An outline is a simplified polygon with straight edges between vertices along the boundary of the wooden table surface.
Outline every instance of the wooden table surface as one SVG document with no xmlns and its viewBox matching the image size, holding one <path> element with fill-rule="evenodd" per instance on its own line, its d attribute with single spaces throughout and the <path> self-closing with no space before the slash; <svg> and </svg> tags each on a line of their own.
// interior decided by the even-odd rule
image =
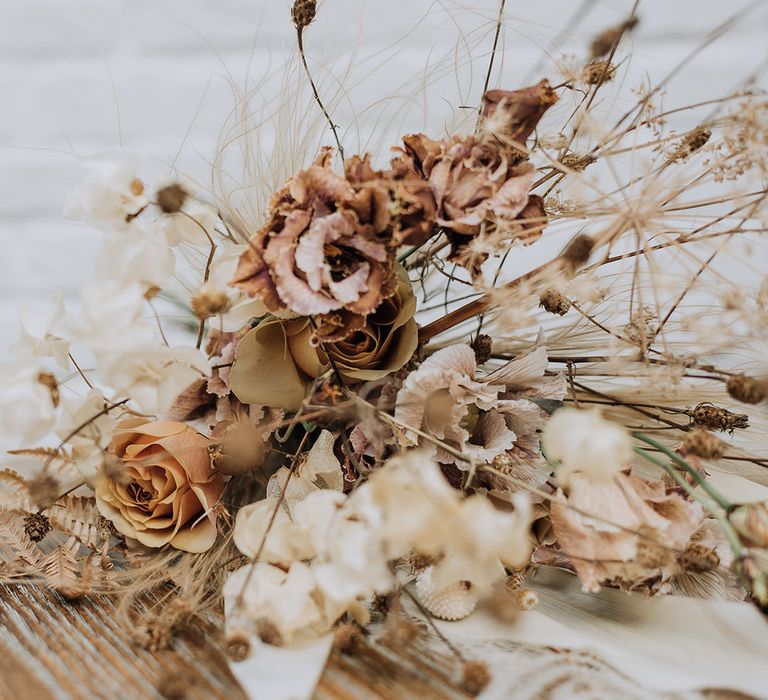
<svg viewBox="0 0 768 700">
<path fill-rule="evenodd" d="M 210 634 L 183 635 L 175 640 L 171 648 L 151 653 L 134 643 L 129 632 L 115 620 L 115 602 L 106 597 L 67 601 L 57 594 L 34 585 L 15 585 L 0 587 L 0 699 L 5 700 L 89 700 L 97 698 L 128 700 L 220 700 L 245 700 L 246 696 L 229 670 L 221 640 Z M 453 659 L 409 653 L 406 657 L 381 644 L 356 645 L 354 655 L 333 651 L 315 694 L 316 700 L 359 700 L 366 699 L 400 700 L 411 697 L 439 700 L 455 700 L 470 697 L 455 684 L 457 665 Z"/>
</svg>

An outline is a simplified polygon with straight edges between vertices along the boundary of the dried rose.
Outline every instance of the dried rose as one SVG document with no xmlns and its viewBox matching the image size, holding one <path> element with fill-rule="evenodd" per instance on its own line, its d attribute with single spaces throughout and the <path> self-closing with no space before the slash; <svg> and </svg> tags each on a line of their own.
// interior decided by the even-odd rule
<svg viewBox="0 0 768 700">
<path fill-rule="evenodd" d="M 500 90 L 487 91 L 483 97 L 482 115 L 486 129 L 502 140 L 523 146 L 546 111 L 557 102 L 558 97 L 546 79 L 536 85 L 512 91 Z"/>
<path fill-rule="evenodd" d="M 374 311 L 395 289 L 393 252 L 388 245 L 389 220 L 387 190 L 372 182 L 362 192 L 330 169 L 332 155 L 326 148 L 313 165 L 297 174 L 273 197 L 268 223 L 251 238 L 248 248 L 241 258 L 231 284 L 260 299 L 271 312 L 289 311 L 302 316 L 314 316 L 344 309 L 353 314 L 364 316 Z"/>
<path fill-rule="evenodd" d="M 397 291 L 366 318 L 361 328 L 339 341 L 318 344 L 309 318 L 299 318 L 286 321 L 271 319 L 263 321 L 242 339 L 228 378 L 233 392 L 241 402 L 293 410 L 297 410 L 305 397 L 312 380 L 330 368 L 329 354 L 343 379 L 350 382 L 369 381 L 379 379 L 402 368 L 413 356 L 418 342 L 418 330 L 414 317 L 416 301 L 405 271 L 399 268 Z"/>
<path fill-rule="evenodd" d="M 208 448 L 208 440 L 186 424 L 171 421 L 147 422 L 141 419 L 129 419 L 119 424 L 107 452 L 118 461 L 118 467 L 105 470 L 97 479 L 95 487 L 96 503 L 101 514 L 113 523 L 120 533 L 150 547 L 160 547 L 167 544 L 184 551 L 203 552 L 212 546 L 217 536 L 216 517 L 212 509 L 224 490 L 224 478 L 212 468 Z"/>
</svg>

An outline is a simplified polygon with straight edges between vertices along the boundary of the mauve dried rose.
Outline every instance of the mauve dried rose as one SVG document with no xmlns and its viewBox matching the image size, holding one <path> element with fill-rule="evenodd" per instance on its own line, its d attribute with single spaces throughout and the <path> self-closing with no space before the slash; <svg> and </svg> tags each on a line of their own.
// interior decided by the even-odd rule
<svg viewBox="0 0 768 700">
<path fill-rule="evenodd" d="M 524 145 L 546 111 L 557 102 L 558 97 L 546 79 L 536 85 L 512 91 L 500 90 L 489 90 L 483 97 L 482 117 L 493 133 L 509 142 Z"/>
</svg>

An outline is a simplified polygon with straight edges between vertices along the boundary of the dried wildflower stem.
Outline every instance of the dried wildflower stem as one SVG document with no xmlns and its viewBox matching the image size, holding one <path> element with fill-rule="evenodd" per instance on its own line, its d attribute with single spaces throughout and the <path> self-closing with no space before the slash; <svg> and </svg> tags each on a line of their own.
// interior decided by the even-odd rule
<svg viewBox="0 0 768 700">
<path fill-rule="evenodd" d="M 85 383 L 90 389 L 94 389 L 93 385 L 85 374 L 84 372 L 75 360 L 71 352 L 69 352 L 68 356 L 70 360 L 73 364 L 76 370 Z"/>
<path fill-rule="evenodd" d="M 303 38 L 303 27 L 297 26 L 297 44 L 301 60 L 306 74 L 315 100 L 322 112 L 333 134 L 342 162 L 344 162 L 344 149 L 338 134 L 337 128 L 332 119 L 327 109 L 321 99 L 308 65 L 304 49 Z"/>
<path fill-rule="evenodd" d="M 490 57 L 483 88 L 483 96 L 488 90 L 489 86 L 501 32 L 506 0 L 500 0 L 498 16 L 496 22 L 494 38 Z M 480 107 L 475 131 L 477 132 L 480 128 L 481 118 L 480 116 L 482 109 Z"/>
<path fill-rule="evenodd" d="M 718 492 L 702 477 L 700 473 L 678 454 L 651 437 L 640 432 L 633 432 L 632 436 L 636 439 L 649 445 L 664 454 L 672 460 L 692 477 L 696 482 L 719 506 L 725 510 L 732 508 L 733 504 Z"/>
<path fill-rule="evenodd" d="M 410 599 L 422 614 L 430 626 L 438 637 L 461 662 L 465 663 L 466 659 L 459 649 L 453 645 L 447 637 L 443 634 L 434 621 L 433 617 L 410 590 L 405 587 L 401 589 Z"/>
<path fill-rule="evenodd" d="M 64 437 L 59 443 L 52 454 L 48 458 L 44 464 L 43 469 L 44 473 L 48 469 L 66 443 L 78 434 L 95 420 L 116 408 L 126 404 L 131 399 L 127 398 L 114 403 L 106 405 L 106 407 L 79 425 Z"/>
</svg>

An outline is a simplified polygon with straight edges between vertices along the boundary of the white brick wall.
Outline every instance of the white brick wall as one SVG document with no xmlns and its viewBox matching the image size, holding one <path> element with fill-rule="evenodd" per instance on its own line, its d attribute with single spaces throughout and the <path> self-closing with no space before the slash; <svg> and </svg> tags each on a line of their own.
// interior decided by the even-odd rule
<svg viewBox="0 0 768 700">
<path fill-rule="evenodd" d="M 121 131 L 123 143 L 150 160 L 150 168 L 165 174 L 187 135 L 178 163 L 179 170 L 207 181 L 207 164 L 232 105 L 232 93 L 226 79 L 227 72 L 241 86 L 249 69 L 255 77 L 280 64 L 295 46 L 288 18 L 289 0 L 4 0 L 0 32 L 0 243 L 0 358 L 16 333 L 15 302 L 42 303 L 57 286 L 70 298 L 90 268 L 99 236 L 59 217 L 67 191 L 80 177 L 78 158 L 116 147 Z M 460 62 L 468 55 L 454 22 L 458 22 L 468 45 L 477 45 L 476 56 L 488 50 L 497 0 L 324 0 L 316 23 L 307 34 L 308 50 L 328 90 L 333 83 L 321 68 L 342 65 L 354 48 L 359 67 L 350 83 L 349 102 L 343 102 L 333 113 L 342 126 L 352 123 L 351 103 L 359 114 L 359 136 L 353 131 L 344 136 L 351 149 L 365 143 L 381 108 L 363 111 L 383 95 L 401 93 L 402 82 L 422 71 L 425 64 L 457 47 Z M 626 15 L 630 0 L 603 0 L 594 4 L 582 24 L 564 26 L 582 0 L 544 0 L 527 4 L 514 0 L 508 4 L 502 77 L 496 76 L 495 84 L 516 87 L 545 49 L 556 55 L 550 43 L 562 28 L 567 31 L 558 51 L 582 55 L 592 34 Z M 633 37 L 629 84 L 635 83 L 644 72 L 657 79 L 705 37 L 707 32 L 745 3 L 716 0 L 645 0 L 640 6 L 641 25 Z M 726 92 L 765 58 L 768 9 L 765 2 L 746 22 L 699 56 L 669 88 L 677 104 L 719 92 Z M 399 123 L 385 118 L 392 128 L 440 130 L 456 104 L 478 98 L 486 58 L 479 58 L 473 66 L 458 66 L 443 64 L 445 74 L 431 89 L 428 115 L 422 113 L 423 102 L 415 101 Z M 265 87 L 265 97 L 274 96 L 278 87 L 274 83 Z M 471 92 L 459 94 L 456 82 L 468 87 L 472 75 Z M 386 63 L 371 75 L 366 75 L 386 58 Z"/>
</svg>

